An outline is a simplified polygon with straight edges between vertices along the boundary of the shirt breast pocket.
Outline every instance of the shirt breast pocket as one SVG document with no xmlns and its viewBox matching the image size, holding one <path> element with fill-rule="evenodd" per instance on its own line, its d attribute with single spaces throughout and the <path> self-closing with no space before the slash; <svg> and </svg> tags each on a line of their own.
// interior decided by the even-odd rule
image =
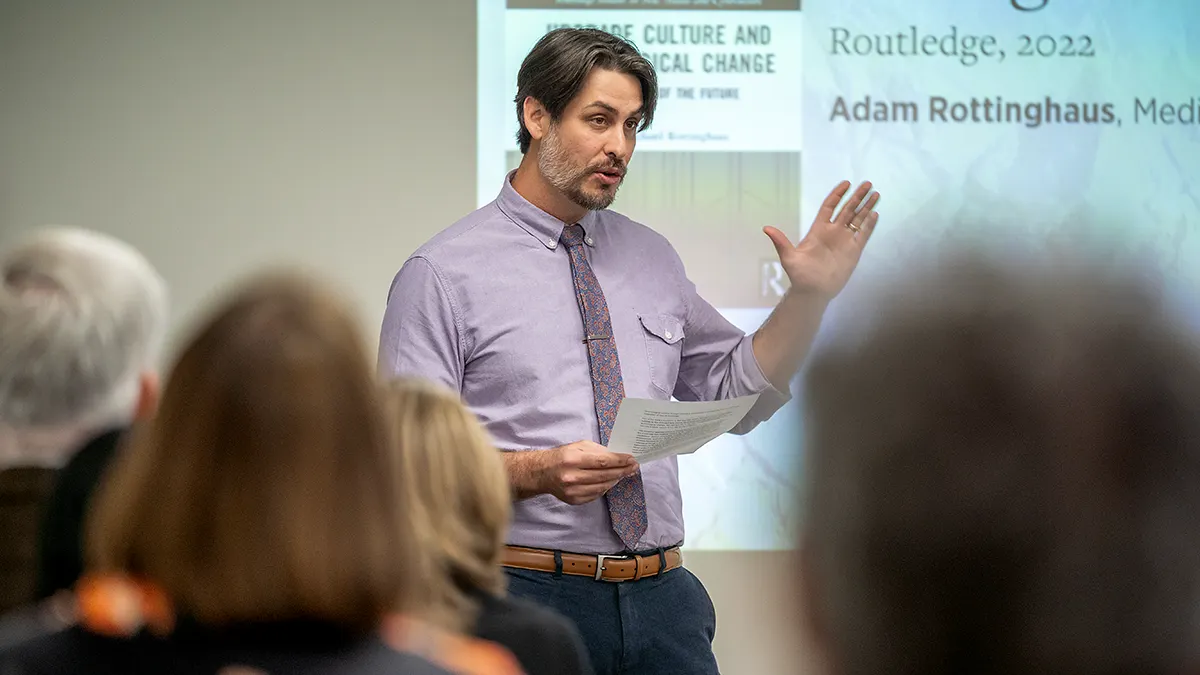
<svg viewBox="0 0 1200 675">
<path fill-rule="evenodd" d="M 640 314 L 639 319 L 643 328 L 651 383 L 668 396 L 672 395 L 675 389 L 682 355 L 682 341 L 685 336 L 682 322 L 677 318 L 668 314 Z"/>
</svg>

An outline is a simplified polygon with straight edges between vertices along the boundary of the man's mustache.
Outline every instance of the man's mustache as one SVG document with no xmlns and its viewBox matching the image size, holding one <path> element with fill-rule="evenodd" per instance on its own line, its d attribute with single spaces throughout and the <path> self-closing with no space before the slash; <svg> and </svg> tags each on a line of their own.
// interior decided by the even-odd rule
<svg viewBox="0 0 1200 675">
<path fill-rule="evenodd" d="M 587 173 L 592 173 L 601 172 L 605 173 L 612 172 L 618 173 L 622 177 L 625 175 L 626 171 L 625 163 L 618 160 L 613 162 L 596 165 L 587 167 Z"/>
</svg>

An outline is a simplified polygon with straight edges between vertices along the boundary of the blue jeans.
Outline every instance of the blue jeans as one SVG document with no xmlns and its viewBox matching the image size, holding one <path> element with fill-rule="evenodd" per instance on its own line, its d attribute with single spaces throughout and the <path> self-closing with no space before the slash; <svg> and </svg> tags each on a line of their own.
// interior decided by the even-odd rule
<svg viewBox="0 0 1200 675">
<path fill-rule="evenodd" d="M 572 620 L 580 631 L 597 675 L 719 675 L 719 670 L 712 649 L 716 620 L 714 606 L 700 580 L 684 567 L 657 576 L 619 583 L 598 581 L 585 577 L 507 568 L 510 594 L 550 607 Z"/>
</svg>

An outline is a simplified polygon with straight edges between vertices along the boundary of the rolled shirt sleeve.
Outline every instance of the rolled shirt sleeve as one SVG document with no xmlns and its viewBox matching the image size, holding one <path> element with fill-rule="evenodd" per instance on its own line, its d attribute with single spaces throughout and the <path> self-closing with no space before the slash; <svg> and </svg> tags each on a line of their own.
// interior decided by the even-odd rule
<svg viewBox="0 0 1200 675">
<path fill-rule="evenodd" d="M 674 396 L 680 400 L 703 401 L 721 400 L 759 393 L 759 399 L 746 415 L 729 433 L 745 434 L 770 417 L 792 398 L 791 393 L 779 391 L 766 377 L 756 359 L 753 349 L 753 334 L 745 334 L 698 294 L 694 284 L 686 276 L 682 263 L 675 255 L 687 308 L 686 333 L 677 384 Z"/>
</svg>

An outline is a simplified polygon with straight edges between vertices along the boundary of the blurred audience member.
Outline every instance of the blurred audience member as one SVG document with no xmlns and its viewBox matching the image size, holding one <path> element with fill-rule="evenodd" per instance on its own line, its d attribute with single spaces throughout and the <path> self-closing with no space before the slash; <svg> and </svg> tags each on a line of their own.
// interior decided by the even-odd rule
<svg viewBox="0 0 1200 675">
<path fill-rule="evenodd" d="M 337 298 L 308 283 L 286 277 L 257 279 L 225 304 L 187 345 L 170 376 L 158 414 L 148 426 L 134 433 L 130 447 L 118 456 L 97 495 L 87 528 L 88 572 L 77 587 L 79 625 L 34 640 L 0 655 L 6 673 L 210 673 L 232 665 L 270 672 L 443 673 L 423 659 L 387 648 L 378 635 L 385 615 L 404 607 L 413 588 L 421 585 L 416 539 L 396 507 L 399 490 L 373 375 L 354 319 Z"/>
<path fill-rule="evenodd" d="M 0 539 L 5 542 L 0 558 L 0 611 L 23 605 L 72 584 L 80 572 L 80 530 L 86 503 L 122 432 L 137 418 L 150 414 L 157 400 L 159 384 L 156 368 L 168 323 L 166 285 L 144 257 L 124 243 L 100 233 L 68 228 L 42 228 L 0 256 L 0 465 L 0 494 Z M 48 515 L 39 546 L 38 533 L 44 509 Z M 34 563 L 40 547 L 42 563 Z"/>
<path fill-rule="evenodd" d="M 398 379 L 385 385 L 383 409 L 390 424 L 403 494 L 414 502 L 405 507 L 421 521 L 438 573 L 428 588 L 426 617 L 438 625 L 502 645 L 514 654 L 528 675 L 590 675 L 592 671 L 578 630 L 563 616 L 530 602 L 506 596 L 500 557 L 510 520 L 512 497 L 503 461 L 478 421 L 454 393 L 436 384 L 414 379 Z"/>
<path fill-rule="evenodd" d="M 1156 294 L 1131 281 L 1084 266 L 1008 268 L 969 258 L 922 276 L 859 312 L 866 319 L 818 354 L 808 375 L 809 468 L 802 556 L 809 626 L 832 671 L 845 675 L 976 673 L 1169 674 L 1196 670 L 1200 553 L 1200 361 L 1194 339 L 1179 328 Z"/>
</svg>

